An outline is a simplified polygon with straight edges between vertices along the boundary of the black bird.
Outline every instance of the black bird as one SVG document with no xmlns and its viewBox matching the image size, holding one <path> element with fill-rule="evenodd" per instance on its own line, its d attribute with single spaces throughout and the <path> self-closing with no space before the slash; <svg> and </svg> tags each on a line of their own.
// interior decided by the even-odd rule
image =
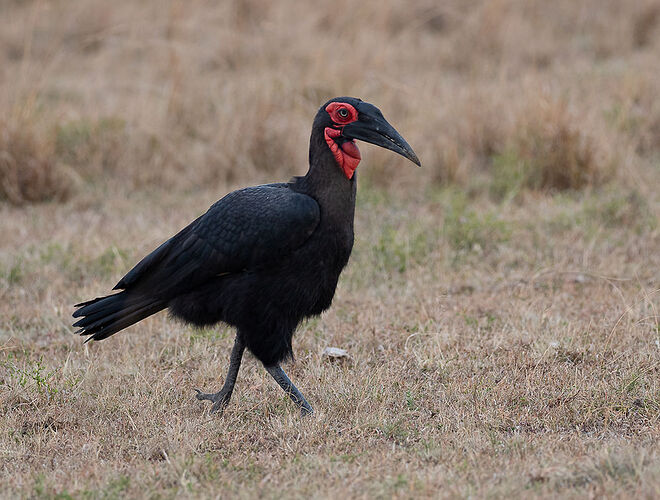
<svg viewBox="0 0 660 500">
<path fill-rule="evenodd" d="M 246 347 L 261 361 L 269 373 L 300 408 L 303 415 L 314 411 L 280 367 L 281 362 L 292 357 L 292 336 L 302 319 L 322 313 L 331 305 L 340 273 L 348 261 L 354 242 L 354 214 L 356 195 L 356 169 L 361 159 L 355 140 L 362 140 L 391 150 L 420 165 L 417 155 L 396 130 L 387 122 L 378 108 L 357 98 L 341 97 L 330 100 L 319 109 L 313 123 L 309 153 L 309 170 L 305 176 L 293 178 L 290 182 L 249 187 L 232 192 L 211 206 L 209 210 L 141 260 L 113 289 L 121 292 L 78 304 L 73 316 L 80 319 L 72 326 L 81 328 L 75 333 L 91 336 L 86 340 L 101 340 L 165 308 L 175 317 L 199 327 L 224 322 L 237 328 L 226 379 L 220 392 L 207 394 L 197 390 L 197 399 L 213 401 L 212 411 L 223 410 L 232 395 L 243 353 Z"/>
</svg>

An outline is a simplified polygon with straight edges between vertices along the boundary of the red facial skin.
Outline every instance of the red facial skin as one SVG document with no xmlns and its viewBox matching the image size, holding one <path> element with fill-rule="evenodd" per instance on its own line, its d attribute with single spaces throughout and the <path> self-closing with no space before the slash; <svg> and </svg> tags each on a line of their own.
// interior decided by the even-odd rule
<svg viewBox="0 0 660 500">
<path fill-rule="evenodd" d="M 361 155 L 357 146 L 353 140 L 344 142 L 340 145 L 334 140 L 342 135 L 343 126 L 358 120 L 358 115 L 357 110 L 348 103 L 334 102 L 328 105 L 325 109 L 328 113 L 337 128 L 330 127 L 326 127 L 324 133 L 325 139 L 334 156 L 337 163 L 348 179 L 352 179 L 354 172 L 358 165 L 361 159 Z M 349 113 L 345 116 L 341 116 L 340 112 L 346 114 L 341 110 L 345 110 Z"/>
</svg>

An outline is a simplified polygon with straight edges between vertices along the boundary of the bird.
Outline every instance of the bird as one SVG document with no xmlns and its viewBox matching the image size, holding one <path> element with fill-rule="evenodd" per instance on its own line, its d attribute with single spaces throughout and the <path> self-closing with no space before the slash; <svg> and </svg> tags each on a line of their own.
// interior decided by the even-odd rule
<svg viewBox="0 0 660 500">
<path fill-rule="evenodd" d="M 292 178 L 289 182 L 253 186 L 231 192 L 212 205 L 206 212 L 143 258 L 112 288 L 117 292 L 74 305 L 75 331 L 89 340 L 100 341 L 164 309 L 177 319 L 197 327 L 206 327 L 222 323 L 235 327 L 236 333 L 225 380 L 219 392 L 205 393 L 197 389 L 196 399 L 211 402 L 210 412 L 223 412 L 232 395 L 245 349 L 249 350 L 296 405 L 303 416 L 313 413 L 312 407 L 282 369 L 281 364 L 293 358 L 292 340 L 294 332 L 304 319 L 319 315 L 330 307 L 341 272 L 347 264 L 354 244 L 354 221 L 357 181 L 356 169 L 362 158 L 356 140 L 386 148 L 421 166 L 420 160 L 405 139 L 391 126 L 377 107 L 355 97 L 337 97 L 323 104 L 314 117 L 309 146 L 309 168 L 306 175 Z"/>
</svg>

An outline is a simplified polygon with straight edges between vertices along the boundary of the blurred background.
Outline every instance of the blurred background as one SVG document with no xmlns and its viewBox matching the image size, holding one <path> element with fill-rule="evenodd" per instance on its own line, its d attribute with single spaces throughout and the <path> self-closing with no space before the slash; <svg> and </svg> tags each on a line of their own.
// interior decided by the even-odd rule
<svg viewBox="0 0 660 500">
<path fill-rule="evenodd" d="M 489 0 L 317 2 L 250 0 L 202 1 L 0 0 L 0 471 L 0 497 L 93 498 L 201 496 L 386 497 L 491 496 L 657 497 L 660 493 L 660 293 L 660 2 L 656 0 Z M 72 304 L 106 293 L 138 260 L 232 189 L 305 174 L 312 118 L 324 100 L 343 95 L 359 97 L 377 106 L 417 152 L 422 169 L 386 150 L 361 145 L 355 249 L 328 313 L 301 326 L 295 341 L 296 363 L 286 369 L 317 411 L 317 417 L 303 422 L 253 358 L 245 361 L 232 403 L 222 418 L 211 418 L 194 398 L 192 388 L 214 389 L 225 368 L 234 332 L 224 327 L 195 330 L 157 315 L 102 343 L 82 344 L 70 329 Z M 348 350 L 351 362 L 331 363 L 321 354 L 328 345 Z"/>
<path fill-rule="evenodd" d="M 310 122 L 320 103 L 337 95 L 358 96 L 379 106 L 403 133 L 424 161 L 423 172 L 392 168 L 400 159 L 368 147 L 363 175 L 377 183 L 454 184 L 473 190 L 488 186 L 494 196 L 508 196 L 511 189 L 556 190 L 589 188 L 615 179 L 644 185 L 660 150 L 659 67 L 660 7 L 657 1 L 531 1 L 359 2 L 338 1 L 322 4 L 252 0 L 217 2 L 106 2 L 83 0 L 73 3 L 4 0 L 0 6 L 0 113 L 1 198 L 13 203 L 69 198 L 98 184 L 120 184 L 122 191 L 153 188 L 186 190 L 226 183 L 253 182 L 305 173 Z"/>
</svg>

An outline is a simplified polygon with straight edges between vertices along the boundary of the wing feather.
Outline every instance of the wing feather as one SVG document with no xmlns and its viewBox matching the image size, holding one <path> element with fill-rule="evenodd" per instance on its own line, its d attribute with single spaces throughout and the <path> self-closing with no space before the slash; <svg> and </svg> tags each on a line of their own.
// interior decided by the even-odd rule
<svg viewBox="0 0 660 500">
<path fill-rule="evenodd" d="M 277 265 L 277 261 L 304 244 L 314 231 L 320 221 L 320 210 L 316 201 L 309 196 L 292 191 L 284 185 L 265 185 L 234 191 L 215 203 L 207 212 L 149 254 L 121 279 L 114 289 L 140 288 L 154 292 L 161 297 L 166 297 L 222 275 L 269 264 Z"/>
</svg>

